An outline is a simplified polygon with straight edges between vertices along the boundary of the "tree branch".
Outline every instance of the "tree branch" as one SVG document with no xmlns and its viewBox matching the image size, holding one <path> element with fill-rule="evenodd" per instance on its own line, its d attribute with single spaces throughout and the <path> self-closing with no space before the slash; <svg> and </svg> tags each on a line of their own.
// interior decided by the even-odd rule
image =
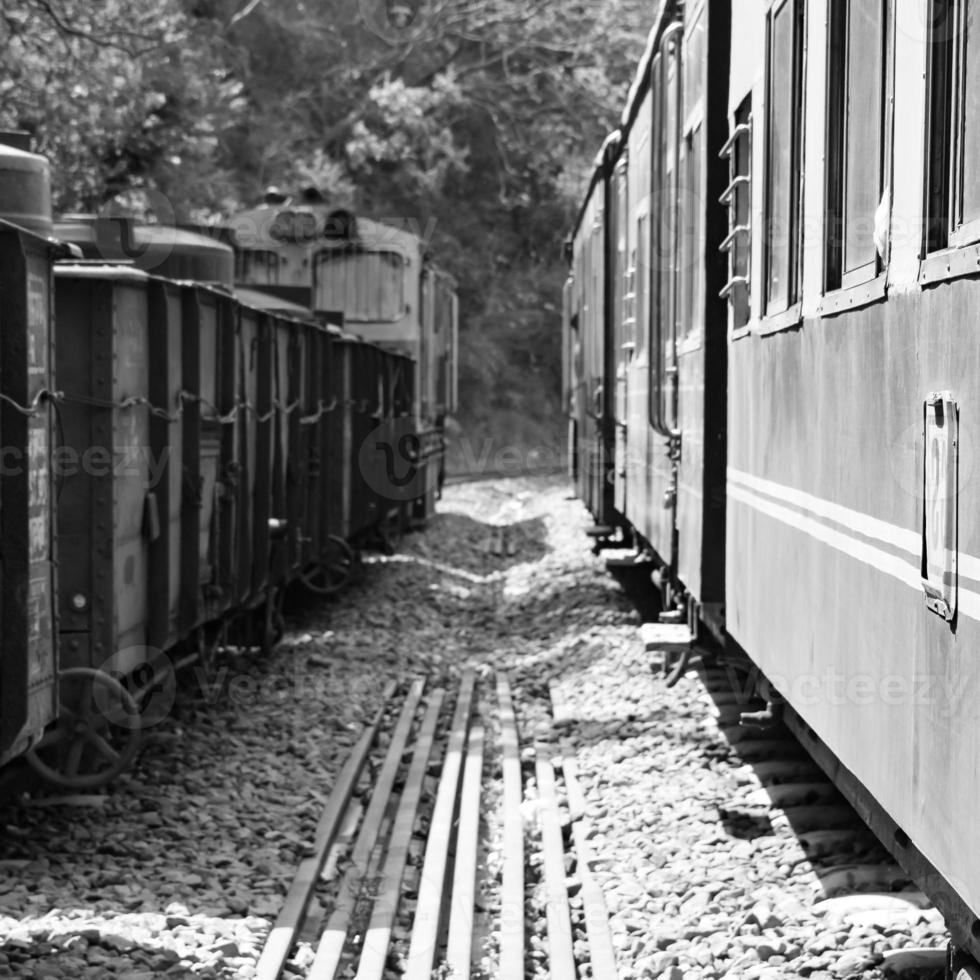
<svg viewBox="0 0 980 980">
<path fill-rule="evenodd" d="M 59 12 L 49 0 L 31 0 L 32 4 L 42 12 L 62 35 L 79 38 L 104 48 L 113 48 L 131 56 L 140 56 L 161 45 L 162 39 L 158 36 L 122 29 L 115 30 L 110 34 L 101 34 L 69 24 L 63 13 Z M 149 46 L 141 48 L 128 46 L 122 42 L 121 37 L 144 42 Z"/>
<path fill-rule="evenodd" d="M 228 24 L 228 29 L 233 27 L 250 14 L 258 7 L 262 0 L 250 0 L 243 8 L 233 15 Z"/>
</svg>

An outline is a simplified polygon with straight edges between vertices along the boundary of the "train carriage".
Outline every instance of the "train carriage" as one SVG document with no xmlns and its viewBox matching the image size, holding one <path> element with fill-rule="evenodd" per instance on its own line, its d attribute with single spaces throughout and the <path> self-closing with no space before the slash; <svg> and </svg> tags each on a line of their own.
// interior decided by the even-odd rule
<svg viewBox="0 0 980 980">
<path fill-rule="evenodd" d="M 583 376 L 575 413 L 582 486 L 597 522 L 594 534 L 606 539 L 620 525 L 636 536 L 645 554 L 661 569 L 665 607 L 674 608 L 693 626 L 701 622 L 721 637 L 724 627 L 724 557 L 718 545 L 725 537 L 724 463 L 726 410 L 726 343 L 724 290 L 727 276 L 726 258 L 718 252 L 726 233 L 711 217 L 728 181 L 728 165 L 708 148 L 727 137 L 725 111 L 711 95 L 724 81 L 730 28 L 725 5 L 696 4 L 685 9 L 663 2 L 623 113 L 620 133 L 607 140 L 573 239 L 569 347 L 580 346 Z M 611 471 L 591 460 L 612 457 Z"/>
<path fill-rule="evenodd" d="M 980 397 L 980 346 L 973 325 L 980 314 L 980 88 L 980 29 L 974 0 L 734 0 L 730 3 L 662 4 L 622 122 L 622 149 L 606 173 L 606 264 L 613 301 L 596 327 L 584 313 L 587 277 L 602 266 L 587 260 L 582 216 L 573 237 L 571 280 L 566 290 L 566 368 L 574 342 L 590 349 L 581 329 L 600 331 L 616 357 L 601 378 L 617 390 L 613 511 L 661 566 L 666 595 L 719 641 L 701 647 L 753 672 L 773 718 L 783 717 L 946 916 L 960 957 L 980 954 L 980 873 L 971 820 L 980 796 L 980 736 L 971 716 L 980 678 L 973 652 L 980 638 L 980 502 L 974 496 L 977 446 L 971 412 Z M 598 521 L 589 483 L 578 483 Z M 574 415 L 581 454 L 583 409 Z M 592 212 L 597 176 L 582 214 Z M 664 491 L 667 514 L 653 508 Z"/>
<path fill-rule="evenodd" d="M 980 533 L 972 417 L 980 395 L 980 346 L 973 325 L 980 314 L 978 168 L 980 147 L 975 80 L 980 67 L 980 33 L 973 2 L 887 4 L 882 0 L 785 0 L 777 4 L 742 3 L 732 32 L 731 133 L 750 125 L 752 153 L 744 157 L 753 214 L 743 233 L 751 264 L 748 321 L 730 323 L 728 630 L 771 680 L 794 722 L 827 765 L 842 766 L 846 783 L 879 833 L 921 880 L 947 916 L 956 942 L 980 953 L 980 874 L 971 815 L 980 799 L 980 739 L 971 708 L 980 690 L 977 664 Z"/>
</svg>

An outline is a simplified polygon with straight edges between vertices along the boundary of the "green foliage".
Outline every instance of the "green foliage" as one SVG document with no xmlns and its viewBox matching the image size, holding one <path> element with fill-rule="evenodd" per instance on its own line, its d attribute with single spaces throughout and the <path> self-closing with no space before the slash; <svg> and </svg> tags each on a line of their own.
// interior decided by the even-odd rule
<svg viewBox="0 0 980 980">
<path fill-rule="evenodd" d="M 27 0 L 0 10 L 0 125 L 33 132 L 38 151 L 51 158 L 56 206 L 61 209 L 93 209 L 115 195 L 143 187 L 159 190 L 181 205 L 208 204 L 227 190 L 221 176 L 212 169 L 226 120 L 245 109 L 240 84 L 225 70 L 210 33 L 186 15 L 177 0 L 163 0 L 150 6 L 140 0 Z"/>
<path fill-rule="evenodd" d="M 463 425 L 476 431 L 504 421 L 503 440 L 551 440 L 559 433 L 560 290 L 565 274 L 559 244 L 573 223 L 598 145 L 615 124 L 652 18 L 648 0 L 581 0 L 565 4 L 531 0 L 156 0 L 22 0 L 9 8 L 0 0 L 0 125 L 30 129 L 53 163 L 58 207 L 92 209 L 120 193 L 131 200 L 150 187 L 168 196 L 180 217 L 204 217 L 252 203 L 267 183 L 292 188 L 313 182 L 334 202 L 383 218 L 401 217 L 433 230 L 430 246 L 438 261 L 458 278 L 461 296 Z"/>
</svg>

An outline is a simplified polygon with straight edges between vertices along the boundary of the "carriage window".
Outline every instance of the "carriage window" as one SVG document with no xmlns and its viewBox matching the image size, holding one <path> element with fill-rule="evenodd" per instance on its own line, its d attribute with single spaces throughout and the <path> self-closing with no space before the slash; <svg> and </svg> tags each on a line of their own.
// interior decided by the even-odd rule
<svg viewBox="0 0 980 980">
<path fill-rule="evenodd" d="M 404 270 L 405 260 L 399 253 L 388 251 L 327 250 L 319 253 L 315 260 L 314 304 L 317 310 L 343 310 L 346 321 L 359 322 L 396 321 L 405 314 Z"/>
<path fill-rule="evenodd" d="M 830 7 L 829 51 L 828 56 L 827 247 L 824 288 L 830 290 L 870 280 L 878 273 L 878 256 L 875 244 L 875 216 L 883 190 L 885 96 L 886 0 L 832 0 Z"/>
<path fill-rule="evenodd" d="M 722 156 L 727 156 L 729 161 L 729 184 L 721 198 L 721 203 L 727 206 L 729 213 L 729 232 L 721 247 L 729 255 L 729 278 L 721 294 L 729 300 L 731 330 L 737 330 L 747 325 L 750 318 L 751 204 L 751 95 L 745 98 L 735 112 L 733 130 L 722 151 Z"/>
<path fill-rule="evenodd" d="M 980 0 L 930 0 L 929 91 L 930 122 L 927 167 L 927 249 L 934 250 L 980 241 L 980 184 L 975 177 L 980 161 Z"/>
<path fill-rule="evenodd" d="M 235 280 L 240 283 L 254 285 L 260 285 L 279 284 L 280 275 L 280 256 L 275 252 L 267 250 L 245 250 L 235 249 Z"/>
<path fill-rule="evenodd" d="M 771 9 L 768 26 L 768 67 L 767 174 L 765 214 L 766 282 L 766 313 L 771 315 L 784 311 L 798 300 L 798 267 L 801 248 L 801 223 L 800 219 L 802 136 L 802 65 L 803 43 L 802 3 L 797 0 L 784 0 Z"/>
</svg>

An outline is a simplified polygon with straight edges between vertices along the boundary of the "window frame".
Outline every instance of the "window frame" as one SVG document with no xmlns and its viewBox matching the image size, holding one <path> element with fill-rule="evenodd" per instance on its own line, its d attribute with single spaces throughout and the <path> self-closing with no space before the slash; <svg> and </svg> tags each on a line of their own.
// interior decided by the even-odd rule
<svg viewBox="0 0 980 980">
<path fill-rule="evenodd" d="M 676 408 L 668 379 L 676 373 L 678 330 L 679 276 L 677 271 L 679 240 L 679 215 L 677 203 L 683 119 L 684 21 L 676 20 L 663 32 L 651 64 L 650 84 L 652 97 L 651 185 L 659 189 L 651 213 L 648 233 L 652 272 L 649 297 L 650 333 L 649 373 L 647 414 L 650 425 L 660 434 L 666 433 L 676 422 Z"/>
<path fill-rule="evenodd" d="M 848 211 L 847 188 L 848 175 L 847 158 L 849 55 L 851 35 L 850 16 L 852 5 L 850 0 L 828 0 L 826 72 L 825 151 L 824 195 L 825 233 L 823 264 L 823 308 L 832 307 L 834 294 L 849 295 L 852 300 L 860 295 L 875 296 L 878 291 L 860 289 L 887 273 L 888 255 L 881 256 L 876 249 L 873 260 L 849 270 L 845 268 Z M 880 49 L 881 87 L 878 144 L 879 157 L 876 196 L 879 206 L 886 189 L 890 185 L 894 148 L 894 25 L 896 6 L 891 0 L 882 0 Z M 832 253 L 837 262 L 836 270 L 831 269 Z M 831 217 L 834 221 L 832 232 L 830 224 Z"/>
<path fill-rule="evenodd" d="M 937 256 L 980 243 L 980 214 L 968 221 L 963 221 L 965 165 L 964 154 L 967 73 L 965 67 L 970 52 L 970 40 L 965 24 L 970 0 L 928 0 L 930 11 L 935 11 L 937 3 L 945 3 L 952 11 L 954 30 L 941 41 L 931 38 L 927 41 L 926 96 L 926 142 L 923 192 L 924 212 L 922 250 L 921 255 L 924 263 Z M 948 78 L 944 82 L 944 92 L 936 92 L 937 48 L 940 43 L 948 46 Z M 939 175 L 935 174 L 934 159 L 935 141 L 941 135 L 943 142 L 943 166 Z M 934 215 L 932 201 L 937 175 L 943 182 L 939 189 L 944 213 Z M 976 29 L 974 57 L 980 57 L 980 23 Z M 937 119 L 936 96 L 945 96 L 941 107 L 942 117 Z M 941 231 L 941 240 L 936 244 L 931 238 L 935 230 Z"/>
<path fill-rule="evenodd" d="M 370 256 L 395 256 L 400 261 L 398 266 L 400 287 L 398 302 L 398 312 L 394 315 L 369 317 L 348 315 L 346 311 L 349 285 L 345 280 L 345 322 L 362 324 L 383 323 L 392 324 L 400 322 L 410 313 L 409 290 L 406 280 L 406 270 L 411 266 L 411 259 L 397 248 L 368 248 L 345 246 L 338 248 L 323 248 L 315 251 L 312 260 L 313 296 L 315 302 L 319 285 L 318 274 L 321 267 L 333 259 Z"/>
<path fill-rule="evenodd" d="M 805 92 L 807 41 L 806 0 L 773 0 L 766 12 L 765 114 L 762 236 L 763 264 L 762 321 L 773 321 L 769 328 L 785 329 L 785 321 L 798 321 L 801 309 L 803 237 L 803 163 L 805 156 Z M 774 120 L 773 37 L 775 20 L 788 4 L 792 9 L 793 26 L 792 47 L 792 96 L 790 122 L 790 217 L 793 224 L 788 236 L 790 254 L 786 272 L 790 279 L 787 287 L 786 304 L 774 309 L 772 294 L 772 245 L 771 219 L 773 211 L 773 142 Z"/>
</svg>

